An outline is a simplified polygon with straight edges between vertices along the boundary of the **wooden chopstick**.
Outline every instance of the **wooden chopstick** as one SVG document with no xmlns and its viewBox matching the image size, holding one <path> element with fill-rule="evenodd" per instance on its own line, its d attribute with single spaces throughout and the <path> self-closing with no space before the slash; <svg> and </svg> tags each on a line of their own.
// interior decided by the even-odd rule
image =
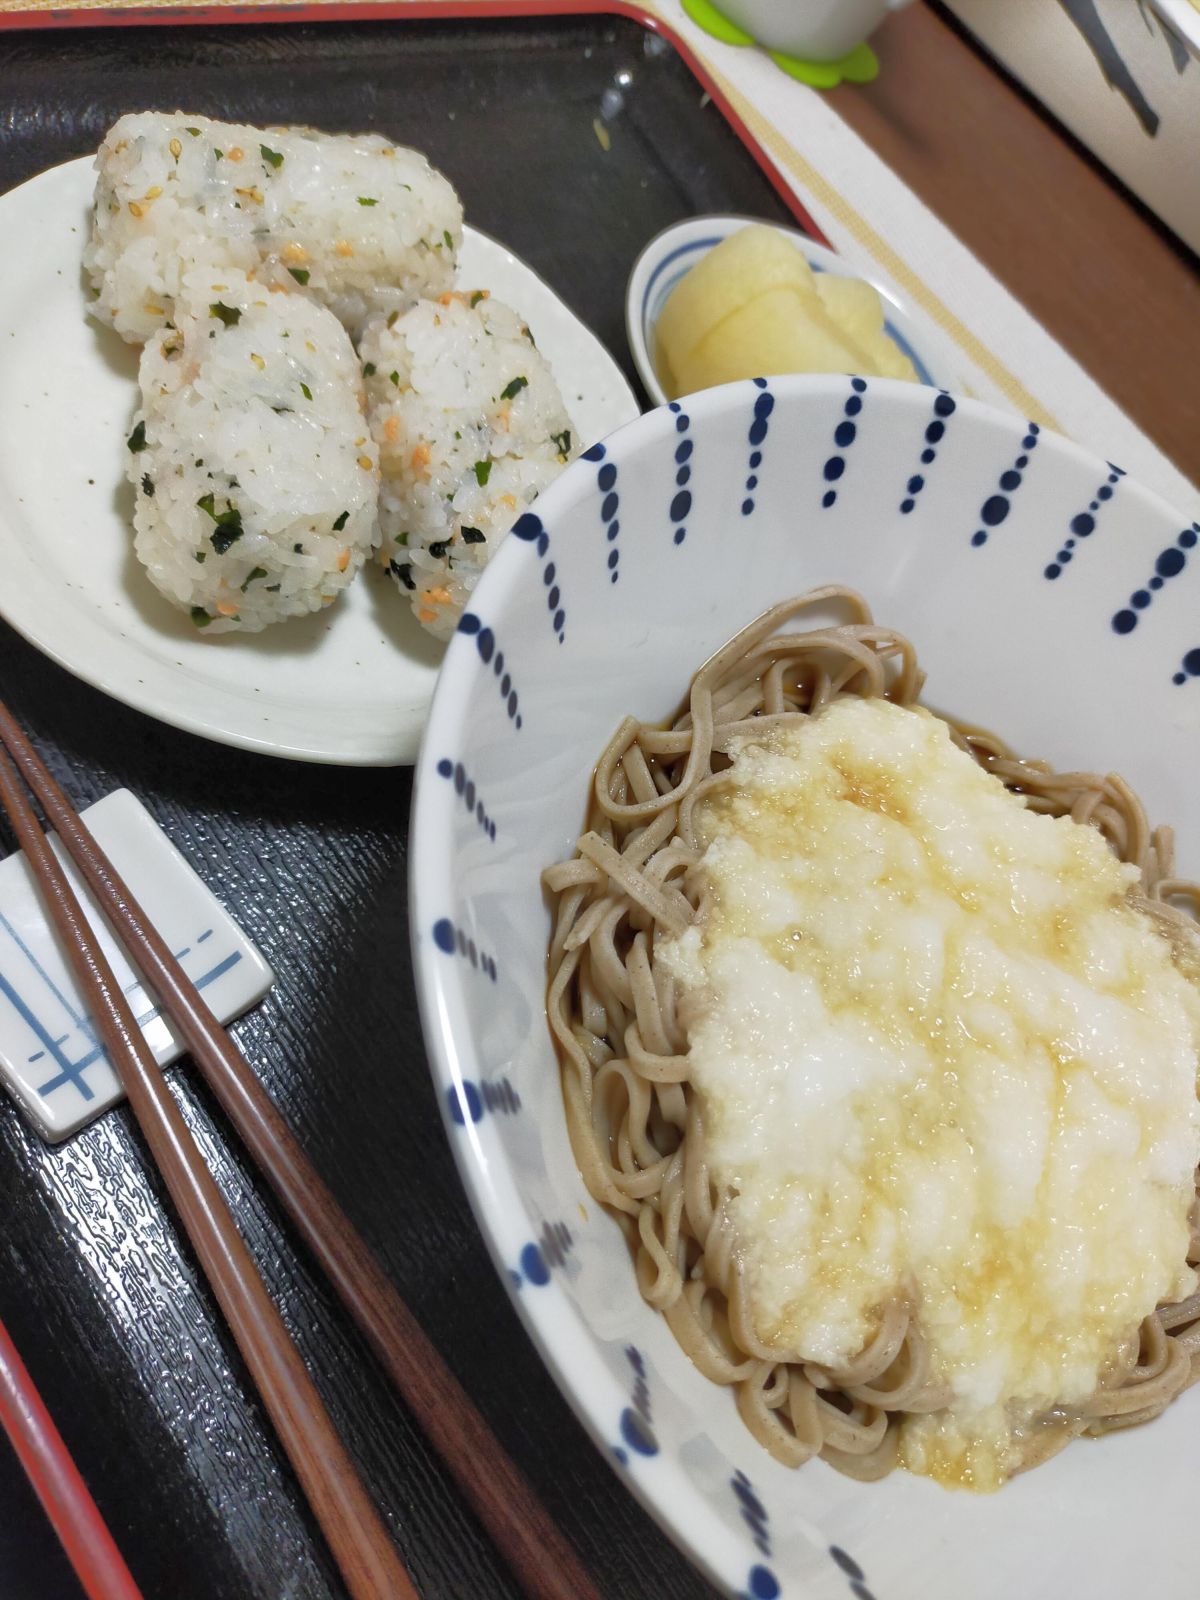
<svg viewBox="0 0 1200 1600">
<path fill-rule="evenodd" d="M 143 1600 L 140 1592 L 33 1381 L 5 1327 L 0 1322 L 0 1424 L 11 1441 L 18 1458 L 89 1600 Z"/>
<path fill-rule="evenodd" d="M 358 1600 L 417 1600 L 416 1592 L 346 1452 L 227 1207 L 163 1079 L 126 1000 L 85 919 L 84 914 L 22 788 L 11 759 L 0 752 L 0 804 L 9 817 L 47 910 L 159 1171 L 351 1594 Z"/>
<path fill-rule="evenodd" d="M 596 1587 L 540 1501 L 360 1238 L 256 1077 L 84 825 L 5 706 L 0 701 L 0 737 L 159 1004 L 177 1028 L 208 1084 L 283 1206 L 530 1600 L 601 1600 Z"/>
</svg>

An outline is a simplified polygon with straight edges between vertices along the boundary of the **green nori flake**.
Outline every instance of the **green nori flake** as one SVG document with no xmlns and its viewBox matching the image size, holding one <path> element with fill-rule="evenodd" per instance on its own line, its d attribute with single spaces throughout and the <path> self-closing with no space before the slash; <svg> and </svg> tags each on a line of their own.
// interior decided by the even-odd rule
<svg viewBox="0 0 1200 1600">
<path fill-rule="evenodd" d="M 195 468 L 202 468 L 204 464 L 203 458 L 197 458 L 194 463 Z"/>
<path fill-rule="evenodd" d="M 332 525 L 333 531 L 341 531 L 345 526 L 349 517 L 349 510 L 344 510 L 334 521 Z"/>
<path fill-rule="evenodd" d="M 275 593 L 279 592 L 281 588 L 281 584 L 268 585 L 264 592 Z"/>
<path fill-rule="evenodd" d="M 399 563 L 393 559 L 389 561 L 389 570 L 403 585 L 407 590 L 414 591 L 416 586 L 411 576 L 411 565 Z"/>
<path fill-rule="evenodd" d="M 428 546 L 429 554 L 436 560 L 440 560 L 446 555 L 447 549 L 447 541 L 435 541 Z"/>
<path fill-rule="evenodd" d="M 311 390 L 305 382 L 300 382 L 300 389 L 307 400 L 311 401 L 313 397 Z"/>
<path fill-rule="evenodd" d="M 218 527 L 210 537 L 210 542 L 215 552 L 220 555 L 226 553 L 238 539 L 242 537 L 244 530 L 239 521 L 236 525 L 232 524 Z"/>
<path fill-rule="evenodd" d="M 293 545 L 293 551 L 298 554 L 303 553 L 303 544 L 298 542 Z"/>
<path fill-rule="evenodd" d="M 392 371 L 389 376 L 391 382 L 395 387 L 399 388 L 400 382 L 398 371 Z"/>
<path fill-rule="evenodd" d="M 137 423 L 127 441 L 128 448 L 133 454 L 141 453 L 147 446 L 145 421 L 143 420 Z"/>
<path fill-rule="evenodd" d="M 528 386 L 528 379 L 523 376 L 518 376 L 509 382 L 501 392 L 501 398 L 505 400 L 512 400 L 524 388 Z"/>
<path fill-rule="evenodd" d="M 199 564 L 204 564 L 207 552 L 199 551 L 194 554 L 194 561 Z"/>
<path fill-rule="evenodd" d="M 219 301 L 210 305 L 210 317 L 217 318 L 227 327 L 235 326 L 240 320 L 242 313 L 239 308 L 226 306 Z"/>
<path fill-rule="evenodd" d="M 251 570 L 241 587 L 241 591 L 244 593 L 252 582 L 268 575 L 267 569 L 257 566 Z"/>
<path fill-rule="evenodd" d="M 195 606 L 191 608 L 190 616 L 193 623 L 197 628 L 205 628 L 214 620 L 209 612 L 204 608 L 199 606 Z"/>
<path fill-rule="evenodd" d="M 214 532 L 210 535 L 210 543 L 217 554 L 224 554 L 244 533 L 240 509 L 230 505 L 226 510 L 219 512 L 215 509 L 215 495 L 210 491 L 197 500 L 196 505 L 213 519 L 216 525 Z"/>
<path fill-rule="evenodd" d="M 474 310 L 481 302 L 487 298 L 486 291 L 475 291 L 470 298 L 470 307 Z"/>
<path fill-rule="evenodd" d="M 275 414 L 291 414 L 293 410 L 290 406 L 282 405 L 270 407 Z"/>
<path fill-rule="evenodd" d="M 143 493 L 148 497 L 153 497 L 155 492 L 155 486 L 153 481 L 149 474 L 144 474 L 141 480 L 141 488 Z"/>
<path fill-rule="evenodd" d="M 443 230 L 443 238 L 446 248 L 450 249 L 454 249 L 453 238 L 449 230 Z"/>
<path fill-rule="evenodd" d="M 185 130 L 188 134 L 194 137 L 200 137 L 201 131 L 200 129 L 196 127 L 188 126 Z"/>
<path fill-rule="evenodd" d="M 363 366 L 363 376 L 366 378 L 373 376 L 377 370 L 376 363 L 367 361 Z"/>
<path fill-rule="evenodd" d="M 572 441 L 571 431 L 563 430 L 562 432 L 550 435 L 560 455 L 565 458 L 569 455 Z"/>
<path fill-rule="evenodd" d="M 369 197 L 357 196 L 357 203 L 361 206 L 368 207 L 372 207 L 378 204 L 378 199 Z"/>
<path fill-rule="evenodd" d="M 217 160 L 223 159 L 224 155 L 224 151 L 214 148 L 214 155 Z"/>
<path fill-rule="evenodd" d="M 395 542 L 402 546 L 407 546 L 410 535 L 407 531 L 395 535 Z"/>
<path fill-rule="evenodd" d="M 537 348 L 535 340 L 531 330 L 527 327 L 523 327 L 523 331 L 524 335 L 528 341 L 535 349 Z"/>
<path fill-rule="evenodd" d="M 483 531 L 475 527 L 463 525 L 461 529 L 461 533 L 464 543 L 471 544 L 476 544 L 485 542 L 486 536 Z"/>
<path fill-rule="evenodd" d="M 389 328 L 393 327 L 400 315 L 399 310 L 394 310 L 388 314 L 385 325 Z"/>
<path fill-rule="evenodd" d="M 308 284 L 310 277 L 310 273 L 309 269 L 291 268 L 287 269 L 297 283 L 304 287 Z"/>
<path fill-rule="evenodd" d="M 264 145 L 260 144 L 260 152 L 265 162 L 273 169 L 277 171 L 283 165 L 284 157 L 282 153 L 275 151 Z"/>
<path fill-rule="evenodd" d="M 482 487 L 487 485 L 492 467 L 492 460 L 476 461 L 473 469 L 477 484 Z"/>
</svg>

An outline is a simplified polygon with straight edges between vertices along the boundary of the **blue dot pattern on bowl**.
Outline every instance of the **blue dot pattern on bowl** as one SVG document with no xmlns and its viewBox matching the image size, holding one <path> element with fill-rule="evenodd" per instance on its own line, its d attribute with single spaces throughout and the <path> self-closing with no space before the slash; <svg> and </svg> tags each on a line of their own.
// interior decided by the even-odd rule
<svg viewBox="0 0 1200 1600">
<path fill-rule="evenodd" d="M 768 1514 L 747 1476 L 741 1469 L 737 1469 L 730 1480 L 730 1485 L 739 1504 L 739 1512 L 750 1532 L 756 1547 L 763 1556 L 770 1558 L 772 1552 L 770 1539 Z"/>
<path fill-rule="evenodd" d="M 845 1550 L 838 1546 L 832 1544 L 829 1548 L 829 1554 L 835 1563 L 848 1579 L 850 1591 L 858 1600 L 875 1600 L 872 1592 L 867 1586 L 865 1574 L 860 1566 Z"/>
<path fill-rule="evenodd" d="M 529 1243 L 521 1250 L 520 1265 L 526 1280 L 536 1286 L 543 1286 L 550 1282 L 550 1270 L 537 1243 Z"/>
<path fill-rule="evenodd" d="M 619 1431 L 625 1447 L 639 1455 L 650 1457 L 658 1454 L 659 1446 L 653 1429 L 650 1395 L 644 1358 L 635 1346 L 629 1345 L 624 1351 L 634 1373 L 634 1383 L 630 1406 L 622 1411 L 619 1421 Z M 625 1451 L 618 1446 L 618 1457 L 625 1457 Z"/>
<path fill-rule="evenodd" d="M 1180 686 L 1187 681 L 1188 677 L 1200 677 L 1200 646 L 1188 651 L 1183 658 L 1179 669 L 1173 676 L 1172 682 Z"/>
<path fill-rule="evenodd" d="M 758 475 L 763 459 L 763 449 L 769 429 L 769 419 L 775 405 L 774 397 L 769 391 L 766 378 L 755 378 L 753 383 L 761 392 L 755 397 L 752 420 L 749 428 L 748 439 L 751 449 L 748 463 L 749 471 L 745 483 L 745 497 L 740 506 L 743 517 L 752 514 L 755 508 L 754 492 L 760 483 Z"/>
<path fill-rule="evenodd" d="M 474 816 L 477 823 L 484 833 L 494 842 L 496 835 L 496 825 L 487 812 L 482 801 L 478 796 L 475 783 L 467 774 L 461 762 L 456 763 L 447 758 L 441 758 L 436 769 L 439 776 L 452 782 L 456 794 L 461 798 L 468 813 Z"/>
<path fill-rule="evenodd" d="M 594 446 L 584 453 L 584 459 L 600 464 L 597 473 L 597 487 L 601 497 L 600 508 L 600 519 L 605 528 L 606 548 L 606 567 L 611 584 L 616 584 L 619 579 L 620 550 L 617 542 L 620 530 L 618 517 L 620 498 L 617 486 L 618 468 L 614 462 L 605 460 L 607 448 L 601 443 Z M 688 447 L 689 455 L 691 447 L 689 441 Z"/>
<path fill-rule="evenodd" d="M 1122 635 L 1130 633 L 1138 626 L 1138 613 L 1149 608 L 1155 593 L 1162 589 L 1167 582 L 1181 574 L 1187 565 L 1187 553 L 1195 548 L 1200 537 L 1200 523 L 1193 523 L 1190 527 L 1181 531 L 1174 544 L 1161 551 L 1155 561 L 1155 569 L 1144 587 L 1134 591 L 1129 600 L 1129 607 L 1119 610 L 1113 615 L 1111 624 L 1114 631 Z"/>
<path fill-rule="evenodd" d="M 844 403 L 841 420 L 837 424 L 834 431 L 834 443 L 838 453 L 831 454 L 825 461 L 823 468 L 823 479 L 828 486 L 823 493 L 822 505 L 826 510 L 836 504 L 838 489 L 832 486 L 842 481 L 846 468 L 846 453 L 856 440 L 859 424 L 858 419 L 863 407 L 863 396 L 867 390 L 867 381 L 860 377 L 853 377 L 851 381 L 851 393 Z"/>
<path fill-rule="evenodd" d="M 745 1591 L 739 1596 L 739 1600 L 776 1600 L 783 1594 L 778 1580 L 773 1572 L 763 1564 L 755 1564 L 750 1570 Z"/>
<path fill-rule="evenodd" d="M 452 956 L 457 955 L 468 960 L 473 968 L 482 971 L 494 984 L 497 980 L 497 968 L 494 959 L 488 954 L 478 949 L 473 938 L 446 916 L 434 923 L 432 934 L 435 946 L 444 954 Z"/>
<path fill-rule="evenodd" d="M 514 536 L 536 546 L 538 556 L 543 559 L 542 580 L 546 593 L 547 609 L 550 614 L 553 629 L 560 644 L 565 641 L 565 611 L 562 605 L 560 582 L 554 561 L 545 561 L 549 548 L 549 537 L 540 518 L 534 512 L 526 512 L 516 521 L 511 531 Z"/>
<path fill-rule="evenodd" d="M 1098 486 L 1086 509 L 1073 516 L 1068 524 L 1070 532 L 1052 562 L 1045 566 L 1043 576 L 1050 581 L 1058 579 L 1067 565 L 1072 561 L 1078 541 L 1090 537 L 1095 530 L 1098 517 L 1104 505 L 1113 499 L 1116 486 L 1125 474 L 1123 469 L 1109 462 L 1109 471 L 1104 483 Z"/>
<path fill-rule="evenodd" d="M 551 1281 L 551 1269 L 562 1266 L 574 1244 L 573 1238 L 566 1224 L 546 1222 L 538 1241 L 527 1243 L 520 1253 L 518 1269 L 509 1268 L 509 1278 L 515 1288 L 520 1288 L 526 1282 L 535 1287 L 543 1287 Z"/>
<path fill-rule="evenodd" d="M 920 455 L 920 463 L 927 468 L 936 460 L 937 448 L 945 434 L 948 420 L 956 410 L 956 402 L 946 391 L 939 391 L 933 402 L 933 414 L 924 431 L 924 446 Z M 917 497 L 926 485 L 926 476 L 920 473 L 914 473 L 907 479 L 905 495 L 899 506 L 901 514 L 910 514 L 915 507 Z"/>
<path fill-rule="evenodd" d="M 678 445 L 675 458 L 677 462 L 676 489 L 669 508 L 670 521 L 675 525 L 673 537 L 675 545 L 681 545 L 686 537 L 686 519 L 692 508 L 692 493 L 686 486 L 691 474 L 690 458 L 692 454 L 691 448 L 680 458 Z M 678 435 L 686 435 L 690 429 L 690 419 L 678 402 L 672 401 L 668 409 L 675 414 L 675 427 Z M 692 444 L 688 439 L 685 443 Z"/>
<path fill-rule="evenodd" d="M 519 709 L 519 698 L 510 673 L 506 670 L 504 652 L 499 649 L 492 629 L 486 626 L 475 613 L 465 612 L 459 622 L 457 632 L 473 637 L 480 658 L 486 664 L 490 663 L 495 677 L 499 680 L 499 691 L 510 721 L 518 731 L 523 727 L 523 719 Z"/>
<path fill-rule="evenodd" d="M 508 1078 L 504 1077 L 494 1082 L 485 1080 L 479 1085 L 468 1079 L 462 1080 L 461 1086 L 452 1087 L 447 1092 L 447 1103 L 453 1122 L 460 1126 L 479 1122 L 487 1112 L 494 1114 L 515 1114 L 520 1111 L 522 1102 L 519 1095 Z"/>
<path fill-rule="evenodd" d="M 1001 525 L 1006 519 L 1011 508 L 1011 497 L 1021 486 L 1030 456 L 1037 447 L 1041 429 L 1035 422 L 1027 422 L 1027 431 L 1021 442 L 1022 453 L 1017 456 L 1012 466 L 1001 473 L 997 490 L 983 502 L 979 519 L 984 525 L 972 534 L 971 543 L 974 547 L 981 547 L 987 543 L 990 531 Z"/>
</svg>

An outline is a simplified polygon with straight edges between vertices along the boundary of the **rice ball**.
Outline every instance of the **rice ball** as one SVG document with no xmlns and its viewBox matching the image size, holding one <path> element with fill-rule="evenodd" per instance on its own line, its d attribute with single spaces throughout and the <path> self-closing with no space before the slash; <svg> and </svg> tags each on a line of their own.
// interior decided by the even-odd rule
<svg viewBox="0 0 1200 1600">
<path fill-rule="evenodd" d="M 418 621 L 438 638 L 449 638 L 485 565 L 518 517 L 577 452 L 578 442 L 552 372 L 534 344 L 529 328 L 515 311 L 479 290 L 444 294 L 438 300 L 424 300 L 406 313 L 371 320 L 360 346 L 372 432 L 379 448 L 381 471 L 379 559 L 409 599 Z"/>
<path fill-rule="evenodd" d="M 91 311 L 128 341 L 140 344 L 173 318 L 175 301 L 187 272 L 209 265 L 235 267 L 293 292 L 300 290 L 329 307 L 356 337 L 369 314 L 410 306 L 420 295 L 435 295 L 452 285 L 462 234 L 462 207 L 450 183 L 418 152 L 394 145 L 379 135 L 329 135 L 302 128 L 261 129 L 188 115 L 147 112 L 125 115 L 113 125 L 99 149 L 92 233 L 83 258 L 96 295 Z"/>
<path fill-rule="evenodd" d="M 366 421 L 363 382 L 350 338 L 331 311 L 303 297 L 273 290 L 240 272 L 194 269 L 180 285 L 173 326 L 156 333 L 142 353 L 139 374 L 142 402 L 128 440 L 128 475 L 135 488 L 135 551 L 155 587 L 207 636 L 235 630 L 252 633 L 284 618 L 318 612 L 346 588 L 374 546 L 379 479 L 378 453 Z"/>
</svg>

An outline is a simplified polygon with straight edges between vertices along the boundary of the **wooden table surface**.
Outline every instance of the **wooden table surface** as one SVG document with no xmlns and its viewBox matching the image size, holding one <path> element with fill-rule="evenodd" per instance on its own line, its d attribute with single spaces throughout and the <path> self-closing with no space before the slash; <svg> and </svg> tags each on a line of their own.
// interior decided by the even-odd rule
<svg viewBox="0 0 1200 1600">
<path fill-rule="evenodd" d="M 872 40 L 884 67 L 876 82 L 863 88 L 843 86 L 828 95 L 839 114 L 1027 308 L 1194 483 L 1200 483 L 1200 262 L 977 48 L 944 8 L 927 2 L 892 15 Z"/>
<path fill-rule="evenodd" d="M 936 6 L 917 5 L 889 20 L 876 38 L 885 69 L 875 85 L 836 90 L 830 102 L 1192 478 L 1200 480 L 1200 267 L 985 60 Z M 206 1585 L 207 1600 L 271 1596 L 270 1571 L 291 1569 L 289 1593 L 305 1597 L 338 1593 L 302 1510 L 274 1472 L 250 1402 L 239 1397 L 248 1484 L 269 1498 L 217 1520 L 204 1494 L 182 1501 L 165 1475 L 147 1472 L 134 1495 L 119 1370 L 135 1332 L 82 1321 L 82 1284 L 66 1278 L 43 1294 L 35 1249 L 54 1247 L 50 1218 L 69 1198 L 72 1170 L 29 1203 L 25 1197 L 46 1166 L 11 1108 L 0 1107 L 0 1146 L 9 1175 L 0 1304 L 73 1448 L 85 1449 L 116 1532 L 138 1552 L 149 1600 L 166 1599 L 170 1559 L 138 1544 L 156 1524 L 177 1545 L 180 1576 L 171 1593 L 194 1593 L 182 1575 L 220 1543 L 228 1575 L 238 1572 L 253 1515 L 280 1566 Z M 218 797 L 208 777 L 214 748 L 156 726 L 59 673 L 0 625 L 2 685 L 82 800 L 122 782 L 161 788 L 161 813 L 183 840 L 210 827 L 255 829 L 271 783 L 270 826 L 305 821 L 305 850 L 342 835 L 355 842 L 365 916 L 392 916 L 384 931 L 397 946 L 404 939 L 402 895 L 407 780 L 296 769 L 303 794 L 286 793 L 280 764 L 234 752 L 221 756 L 224 789 Z M 635 1571 L 660 1600 L 696 1600 L 710 1592 L 617 1486 L 555 1394 L 490 1276 L 480 1293 L 490 1324 L 460 1306 L 463 1285 L 492 1272 L 449 1168 L 441 1215 L 429 1236 L 388 1251 L 387 1208 L 364 1193 L 356 1213 L 465 1378 L 469 1375 L 489 1416 L 612 1593 L 632 1593 Z M 512 1591 L 404 1419 L 364 1360 L 361 1380 L 380 1419 L 369 1447 L 376 1481 L 408 1486 L 395 1492 L 424 1529 L 415 1562 L 426 1593 L 459 1600 L 464 1571 L 478 1600 Z M 0 1592 L 6 1600 L 67 1600 L 78 1592 L 10 1454 L 0 1441 Z M 279 1287 L 292 1308 L 329 1325 L 325 1372 L 342 1375 L 337 1405 L 352 1415 L 361 1398 L 351 1391 L 343 1339 L 358 1350 L 267 1207 L 259 1207 L 278 1258 Z M 440 1149 L 436 1109 L 422 1063 L 413 1060 L 413 1140 Z M 319 1075 L 300 1078 L 290 1106 L 320 1150 L 333 1124 L 313 1095 Z M 142 1225 L 166 1270 L 186 1274 L 149 1185 Z M 106 1139 L 123 1162 L 137 1153 L 119 1112 L 105 1129 L 75 1146 L 77 1165 Z M 254 1017 L 242 1031 L 260 1070 L 281 1083 L 278 1039 L 259 1039 Z M 185 1076 L 189 1115 L 207 1131 L 210 1107 Z M 227 1159 L 221 1176 L 254 1192 L 236 1156 Z M 210 1329 L 212 1371 L 229 1353 Z M 156 1459 L 168 1460 L 173 1441 L 161 1426 Z M 501 1352 L 504 1384 L 484 1381 Z M 331 1036 L 319 1048 L 336 1062 L 339 1042 Z M 80 1392 L 92 1371 L 104 1371 L 105 1382 Z M 16 1215 L 21 1205 L 41 1207 L 46 1218 Z M 0 35 L 0 81 L 11 44 Z M 37 1336 L 49 1321 L 60 1330 L 45 1344 Z M 69 1361 L 50 1354 L 50 1344 L 75 1350 Z M 306 1062 L 314 1046 L 296 1041 Z M 253 890 L 242 915 L 254 916 Z"/>
</svg>

